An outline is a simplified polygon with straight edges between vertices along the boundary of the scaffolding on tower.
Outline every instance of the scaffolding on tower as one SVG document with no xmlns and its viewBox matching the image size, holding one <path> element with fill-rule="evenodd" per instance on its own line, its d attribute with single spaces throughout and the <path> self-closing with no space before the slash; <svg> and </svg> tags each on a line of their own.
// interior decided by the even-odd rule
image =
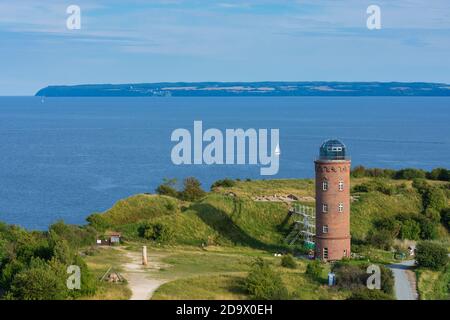
<svg viewBox="0 0 450 320">
<path fill-rule="evenodd" d="M 315 208 L 300 204 L 295 203 L 290 210 L 290 213 L 294 219 L 293 227 L 291 231 L 288 235 L 285 240 L 288 244 L 292 245 L 298 241 L 302 242 L 306 248 L 310 249 L 314 249 L 315 245 L 316 224 L 315 217 Z"/>
</svg>

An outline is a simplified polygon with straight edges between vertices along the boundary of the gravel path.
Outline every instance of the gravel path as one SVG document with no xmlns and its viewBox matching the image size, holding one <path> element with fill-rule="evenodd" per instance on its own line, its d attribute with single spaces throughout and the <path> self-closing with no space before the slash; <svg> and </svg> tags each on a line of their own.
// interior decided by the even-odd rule
<svg viewBox="0 0 450 320">
<path fill-rule="evenodd" d="M 394 275 L 395 283 L 395 293 L 398 300 L 418 300 L 418 295 L 416 287 L 416 277 L 414 271 L 411 270 L 415 264 L 415 260 L 408 260 L 400 263 L 388 265 L 388 266 L 392 271 Z"/>
</svg>

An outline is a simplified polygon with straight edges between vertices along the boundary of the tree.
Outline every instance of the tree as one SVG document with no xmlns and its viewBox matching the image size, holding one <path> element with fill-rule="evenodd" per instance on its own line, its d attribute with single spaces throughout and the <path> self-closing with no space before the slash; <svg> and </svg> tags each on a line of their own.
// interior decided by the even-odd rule
<svg viewBox="0 0 450 320">
<path fill-rule="evenodd" d="M 416 251 L 416 261 L 419 266 L 436 270 L 442 269 L 448 262 L 448 255 L 446 247 L 437 243 L 429 241 L 422 241 L 417 244 Z"/>
<path fill-rule="evenodd" d="M 427 177 L 432 180 L 450 181 L 450 170 L 448 170 L 444 168 L 436 168 L 427 174 Z"/>
<path fill-rule="evenodd" d="M 395 176 L 394 177 L 395 179 L 399 179 L 412 180 L 418 178 L 422 178 L 422 179 L 426 178 L 426 172 L 420 169 L 408 168 L 404 169 L 402 169 L 396 172 Z"/>
<path fill-rule="evenodd" d="M 201 184 L 196 178 L 192 177 L 189 177 L 184 180 L 184 188 L 182 192 L 181 191 L 180 196 L 182 200 L 190 201 L 194 201 L 198 200 L 204 196 L 205 195 L 205 191 L 201 188 Z"/>
<path fill-rule="evenodd" d="M 156 193 L 160 195 L 164 195 L 174 197 L 178 197 L 179 193 L 175 188 L 177 181 L 176 179 L 170 179 L 164 178 L 162 184 L 155 189 Z"/>
<path fill-rule="evenodd" d="M 284 300 L 289 298 L 287 289 L 284 285 L 280 276 L 272 270 L 268 263 L 261 258 L 257 258 L 253 264 L 244 284 L 247 291 L 254 299 L 261 300 Z"/>
<path fill-rule="evenodd" d="M 24 300 L 61 300 L 66 298 L 68 293 L 65 284 L 64 279 L 59 278 L 51 268 L 46 265 L 46 266 L 27 269 L 17 274 L 12 283 L 10 293 L 15 299 Z"/>
</svg>

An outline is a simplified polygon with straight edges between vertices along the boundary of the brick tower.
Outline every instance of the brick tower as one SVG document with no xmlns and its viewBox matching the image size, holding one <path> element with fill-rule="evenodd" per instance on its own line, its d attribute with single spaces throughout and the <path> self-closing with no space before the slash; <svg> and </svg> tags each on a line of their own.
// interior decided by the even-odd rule
<svg viewBox="0 0 450 320">
<path fill-rule="evenodd" d="M 316 217 L 316 245 L 315 254 L 318 259 L 330 261 L 340 260 L 345 257 L 350 257 L 350 170 L 351 162 L 346 155 L 346 148 L 344 144 L 338 140 L 328 140 L 321 145 L 320 150 L 320 156 L 315 162 Z"/>
</svg>

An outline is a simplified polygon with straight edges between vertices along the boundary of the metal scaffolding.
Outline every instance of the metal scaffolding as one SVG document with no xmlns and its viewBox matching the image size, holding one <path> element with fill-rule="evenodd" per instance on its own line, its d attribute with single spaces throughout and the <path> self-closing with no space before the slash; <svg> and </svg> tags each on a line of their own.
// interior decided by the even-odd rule
<svg viewBox="0 0 450 320">
<path fill-rule="evenodd" d="M 290 210 L 290 214 L 294 217 L 294 223 L 291 231 L 286 238 L 285 241 L 291 245 L 299 240 L 303 242 L 306 247 L 310 248 L 314 248 L 315 244 L 314 240 L 316 232 L 315 212 L 315 208 L 300 204 L 296 203 Z"/>
</svg>

